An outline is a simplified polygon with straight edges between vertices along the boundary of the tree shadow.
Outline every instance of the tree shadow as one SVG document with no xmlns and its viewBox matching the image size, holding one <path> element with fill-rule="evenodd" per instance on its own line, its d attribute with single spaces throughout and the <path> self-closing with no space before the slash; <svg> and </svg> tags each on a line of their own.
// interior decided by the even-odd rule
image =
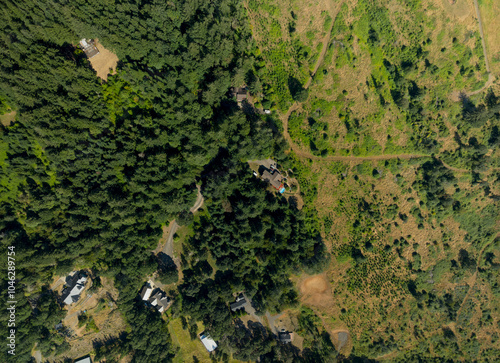
<svg viewBox="0 0 500 363">
<path fill-rule="evenodd" d="M 289 77 L 288 80 L 288 85 L 290 93 L 292 97 L 295 101 L 303 102 L 307 99 L 308 95 L 308 91 L 303 87 L 299 80 L 293 77 Z"/>
<path fill-rule="evenodd" d="M 159 267 L 161 269 L 167 270 L 171 269 L 175 269 L 177 268 L 173 258 L 163 252 L 159 252 L 157 256 Z"/>
</svg>

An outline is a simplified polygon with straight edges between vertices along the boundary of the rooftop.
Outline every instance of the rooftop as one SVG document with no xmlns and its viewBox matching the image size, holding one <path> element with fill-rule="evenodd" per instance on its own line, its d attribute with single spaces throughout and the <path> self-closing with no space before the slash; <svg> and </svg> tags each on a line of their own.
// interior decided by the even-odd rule
<svg viewBox="0 0 500 363">
<path fill-rule="evenodd" d="M 145 301 L 147 301 L 150 297 L 153 290 L 153 289 L 148 282 L 143 288 L 141 292 L 141 299 Z"/>
<path fill-rule="evenodd" d="M 234 98 L 235 96 L 238 103 L 238 104 L 242 104 L 240 103 L 247 98 L 247 91 L 246 87 L 237 87 L 232 89 L 232 94 Z"/>
<path fill-rule="evenodd" d="M 278 337 L 279 337 L 280 342 L 285 343 L 290 343 L 292 339 L 291 338 L 291 334 L 288 332 L 280 332 Z"/>
<path fill-rule="evenodd" d="M 141 299 L 147 302 L 153 306 L 162 314 L 169 306 L 172 300 L 167 296 L 165 292 L 159 288 L 156 288 L 153 282 L 150 279 L 143 287 L 140 293 Z"/>
<path fill-rule="evenodd" d="M 93 57 L 98 54 L 99 54 L 99 51 L 95 45 L 93 40 L 89 40 L 83 39 L 80 42 L 80 46 L 85 53 L 86 55 L 89 59 Z"/>
<path fill-rule="evenodd" d="M 271 173 L 267 170 L 265 170 L 262 175 L 263 180 L 265 180 L 269 182 L 273 187 L 281 192 L 282 188 L 284 187 L 282 183 L 282 176 L 277 170 L 273 170 Z"/>
<path fill-rule="evenodd" d="M 230 307 L 232 311 L 235 311 L 241 308 L 246 304 L 246 301 L 247 300 L 243 299 L 230 304 Z"/>
<path fill-rule="evenodd" d="M 200 333 L 200 339 L 201 341 L 204 345 L 208 352 L 212 352 L 213 351 L 217 348 L 217 344 L 216 343 L 209 335 L 209 334 L 202 333 L 201 335 Z"/>
<path fill-rule="evenodd" d="M 75 362 L 73 363 L 92 363 L 91 359 L 88 355 L 87 357 L 83 357 L 79 359 L 75 360 Z"/>
<path fill-rule="evenodd" d="M 73 278 L 70 282 L 68 287 L 63 291 L 62 296 L 63 301 L 67 306 L 79 300 L 81 294 L 85 286 L 87 280 L 87 276 L 82 276 L 78 273 L 73 276 Z"/>
</svg>

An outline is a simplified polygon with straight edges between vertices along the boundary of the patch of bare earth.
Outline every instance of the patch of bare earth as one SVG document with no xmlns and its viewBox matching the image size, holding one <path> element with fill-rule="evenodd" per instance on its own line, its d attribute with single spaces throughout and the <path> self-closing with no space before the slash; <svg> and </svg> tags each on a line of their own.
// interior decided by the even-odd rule
<svg viewBox="0 0 500 363">
<path fill-rule="evenodd" d="M 469 15 L 473 14 L 474 10 L 473 6 L 472 1 L 462 0 L 437 0 L 436 3 L 440 5 L 447 13 L 451 15 L 457 19 L 462 21 L 466 19 Z"/>
<path fill-rule="evenodd" d="M 95 44 L 100 53 L 89 59 L 93 69 L 96 71 L 98 77 L 106 81 L 109 74 L 114 74 L 118 61 L 118 57 L 113 53 L 105 48 L 99 42 L 96 38 Z"/>
<path fill-rule="evenodd" d="M 67 340 L 71 347 L 69 351 L 64 353 L 60 356 L 46 358 L 50 362 L 58 362 L 65 358 L 75 359 L 93 352 L 95 342 L 107 340 L 116 336 L 126 329 L 126 324 L 124 319 L 115 302 L 118 297 L 118 292 L 111 279 L 101 277 L 102 287 L 92 294 L 88 293 L 88 286 L 82 294 L 81 298 L 78 302 L 69 306 L 67 315 L 62 322 L 65 328 L 69 328 L 73 336 Z M 98 332 L 85 328 L 87 326 L 78 327 L 78 316 L 85 311 L 87 315 L 92 317 L 99 330 Z"/>
<path fill-rule="evenodd" d="M 302 281 L 299 285 L 299 290 L 301 294 L 301 301 L 307 305 L 318 308 L 327 308 L 331 306 L 333 302 L 333 297 L 331 292 L 330 285 L 326 277 L 326 274 L 323 274 L 312 276 Z"/>
<path fill-rule="evenodd" d="M 154 251 L 155 254 L 158 254 L 163 249 L 168 237 L 173 224 L 173 222 L 170 222 L 168 226 L 166 225 L 162 226 L 162 236 L 158 242 L 157 248 Z"/>
<path fill-rule="evenodd" d="M 17 112 L 15 111 L 11 111 L 11 112 L 1 115 L 0 116 L 0 123 L 4 126 L 10 126 L 15 120 L 15 119 Z"/>
</svg>

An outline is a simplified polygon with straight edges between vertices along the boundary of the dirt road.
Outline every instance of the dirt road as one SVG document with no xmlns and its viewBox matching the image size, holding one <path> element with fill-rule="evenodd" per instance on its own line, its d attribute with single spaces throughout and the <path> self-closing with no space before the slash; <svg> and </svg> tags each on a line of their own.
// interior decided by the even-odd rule
<svg viewBox="0 0 500 363">
<path fill-rule="evenodd" d="M 478 1 L 479 0 L 474 0 L 474 2 L 477 18 L 478 20 L 481 39 L 483 50 L 485 61 L 486 69 L 488 73 L 490 73 L 490 69 L 487 55 L 486 46 L 483 30 L 483 27 L 479 8 Z"/>
<path fill-rule="evenodd" d="M 346 162 L 353 161 L 376 160 L 385 160 L 397 158 L 402 159 L 412 159 L 417 158 L 430 157 L 430 155 L 422 154 L 391 154 L 367 156 L 329 156 L 323 157 L 314 155 L 308 152 L 303 150 L 291 140 L 291 138 L 288 132 L 288 120 L 292 112 L 299 108 L 299 105 L 296 101 L 281 118 L 283 124 L 284 130 L 284 136 L 291 148 L 298 157 L 321 161 L 342 161 Z"/>
<path fill-rule="evenodd" d="M 197 187 L 198 193 L 197 198 L 197 199 L 195 203 L 191 209 L 190 207 L 190 211 L 193 213 L 194 213 L 203 205 L 204 199 L 201 193 L 201 188 L 198 184 Z"/>
<path fill-rule="evenodd" d="M 179 227 L 179 226 L 174 219 L 171 223 L 173 224 L 170 227 L 169 235 L 166 242 L 162 252 L 166 254 L 175 260 L 174 258 L 173 251 L 173 237 Z"/>
<path fill-rule="evenodd" d="M 412 159 L 430 157 L 428 154 L 391 154 L 367 156 L 329 156 L 323 157 L 314 155 L 307 151 L 302 150 L 299 146 L 294 143 L 291 138 L 288 131 L 288 121 L 292 112 L 300 108 L 300 102 L 294 102 L 285 114 L 280 117 L 283 125 L 283 135 L 293 151 L 300 158 L 305 158 L 318 161 L 339 161 L 343 162 L 379 160 L 400 159 Z M 332 27 L 323 40 L 323 48 L 321 53 L 314 68 L 314 71 L 304 86 L 305 90 L 309 87 L 315 74 L 322 63 L 324 59 L 328 45 L 331 40 L 331 35 Z M 488 81 L 481 89 L 473 92 L 472 94 L 479 93 L 493 83 L 494 78 L 490 72 Z M 470 172 L 468 170 L 455 168 L 448 165 L 444 164 L 448 168 L 456 172 L 466 173 Z M 478 16 L 480 22 L 481 34 L 482 36 L 482 27 L 479 15 L 479 11 L 477 8 Z M 484 46 L 484 37 L 483 40 L 483 49 L 485 53 L 485 60 L 486 58 L 486 50 Z M 487 62 L 487 69 L 489 72 L 489 66 Z M 343 4 L 339 3 L 338 8 Z M 476 5 L 477 7 L 477 0 L 475 0 Z"/>
<path fill-rule="evenodd" d="M 491 72 L 490 69 L 485 40 L 483 29 L 482 21 L 480 13 L 479 5 L 478 4 L 478 0 L 474 0 L 474 4 L 477 17 L 478 21 L 482 45 L 486 71 L 488 72 L 488 79 L 484 85 L 484 86 L 477 90 L 472 92 L 468 92 L 466 96 L 471 96 L 482 92 L 493 84 L 495 78 Z"/>
<path fill-rule="evenodd" d="M 325 36 L 322 41 L 323 46 L 322 50 L 311 75 L 304 86 L 305 89 L 309 88 L 310 85 L 321 64 L 322 64 L 327 51 L 329 43 L 330 43 L 331 35 L 333 28 L 335 22 L 333 20 L 332 23 Z M 339 2 L 336 8 L 334 13 L 336 17 L 343 3 L 344 2 Z"/>
<path fill-rule="evenodd" d="M 169 256 L 175 261 L 173 253 L 173 238 L 179 226 L 174 219 L 171 223 L 169 234 L 166 242 L 162 252 Z M 204 199 L 201 193 L 201 187 L 197 185 L 198 193 L 197 198 L 194 205 L 190 208 L 190 212 L 195 213 L 203 205 Z"/>
<path fill-rule="evenodd" d="M 278 314 L 273 316 L 272 317 L 268 310 L 265 315 L 268 321 L 268 325 L 269 327 L 273 333 L 277 334 L 280 332 L 278 332 L 276 327 L 275 324 L 276 319 L 277 319 L 283 315 L 283 313 Z"/>
</svg>

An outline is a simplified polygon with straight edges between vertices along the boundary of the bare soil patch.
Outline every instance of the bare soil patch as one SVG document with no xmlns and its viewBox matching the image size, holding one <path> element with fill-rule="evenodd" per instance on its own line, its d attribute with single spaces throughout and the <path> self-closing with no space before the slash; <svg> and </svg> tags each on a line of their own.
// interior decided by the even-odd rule
<svg viewBox="0 0 500 363">
<path fill-rule="evenodd" d="M 97 38 L 95 41 L 96 46 L 100 52 L 89 60 L 93 68 L 96 72 L 98 77 L 106 81 L 109 73 L 114 74 L 116 70 L 117 62 L 118 64 L 118 57 L 113 53 L 105 48 L 99 42 Z"/>
<path fill-rule="evenodd" d="M 173 221 L 166 225 L 162 226 L 162 236 L 158 242 L 158 246 L 157 247 L 154 251 L 155 254 L 158 254 L 163 249 L 169 235 L 171 228 L 173 224 Z"/>
<path fill-rule="evenodd" d="M 121 313 L 117 308 L 115 301 L 118 297 L 118 292 L 114 286 L 112 280 L 107 278 L 101 277 L 102 287 L 96 292 L 90 295 L 88 291 L 89 285 L 83 293 L 79 301 L 69 307 L 67 316 L 63 320 L 63 325 L 68 328 L 73 332 L 73 337 L 68 340 L 71 347 L 69 351 L 58 357 L 50 357 L 46 359 L 51 362 L 59 362 L 63 357 L 76 358 L 93 352 L 93 345 L 95 341 L 104 340 L 114 337 L 126 329 L 126 323 Z M 88 330 L 83 326 L 78 328 L 78 316 L 85 311 L 87 315 L 92 317 L 99 331 Z M 101 298 L 105 301 L 100 303 Z M 58 284 L 57 280 L 54 285 Z"/>
<path fill-rule="evenodd" d="M 348 331 L 344 329 L 335 329 L 337 330 L 330 331 L 332 342 L 335 346 L 339 352 L 345 355 L 350 351 L 350 345 L 352 345 L 350 341 L 350 335 Z"/>
<path fill-rule="evenodd" d="M 15 120 L 15 117 L 17 113 L 16 111 L 14 111 L 1 115 L 0 116 L 0 121 L 2 125 L 6 126 L 6 127 L 11 125 Z"/>
<path fill-rule="evenodd" d="M 302 281 L 299 285 L 299 289 L 301 293 L 302 297 L 302 301 L 307 305 L 318 308 L 325 308 L 329 307 L 333 303 L 333 299 L 329 283 L 327 279 L 326 274 L 323 274 L 312 276 Z"/>
</svg>

